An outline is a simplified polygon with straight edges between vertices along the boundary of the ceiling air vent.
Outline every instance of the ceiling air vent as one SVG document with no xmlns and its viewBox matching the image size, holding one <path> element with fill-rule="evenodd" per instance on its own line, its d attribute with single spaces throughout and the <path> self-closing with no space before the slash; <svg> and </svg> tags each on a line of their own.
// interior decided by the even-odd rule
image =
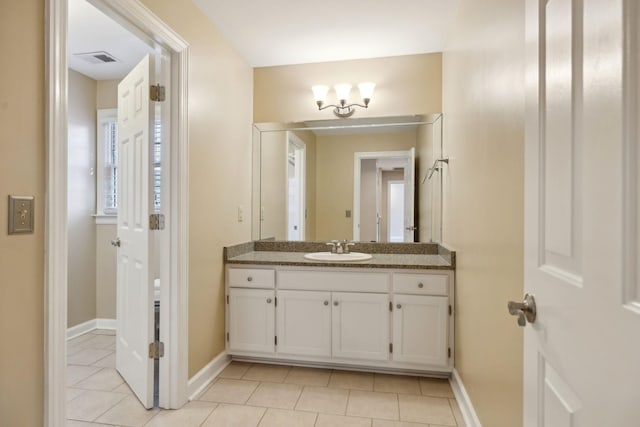
<svg viewBox="0 0 640 427">
<path fill-rule="evenodd" d="M 119 62 L 114 56 L 104 51 L 100 51 L 96 52 L 80 53 L 73 55 L 93 64 Z"/>
</svg>

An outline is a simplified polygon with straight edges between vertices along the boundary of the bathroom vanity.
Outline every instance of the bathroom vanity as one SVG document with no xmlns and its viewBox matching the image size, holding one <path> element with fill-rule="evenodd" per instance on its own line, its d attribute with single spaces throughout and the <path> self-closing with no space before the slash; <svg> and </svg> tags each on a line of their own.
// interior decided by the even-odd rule
<svg viewBox="0 0 640 427">
<path fill-rule="evenodd" d="M 257 241 L 226 248 L 224 252 L 226 273 L 226 351 L 236 359 L 241 359 L 299 364 L 445 375 L 452 371 L 454 346 L 453 323 L 455 254 L 436 244 L 413 243 L 403 244 L 364 243 L 356 245 L 357 251 L 372 254 L 370 260 L 350 262 L 316 261 L 305 258 L 305 254 L 327 250 L 324 243 Z"/>
</svg>

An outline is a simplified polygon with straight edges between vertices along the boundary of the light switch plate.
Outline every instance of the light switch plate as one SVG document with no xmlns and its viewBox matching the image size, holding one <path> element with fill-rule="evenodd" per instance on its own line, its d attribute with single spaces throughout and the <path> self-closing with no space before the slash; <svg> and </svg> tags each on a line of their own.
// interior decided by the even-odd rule
<svg viewBox="0 0 640 427">
<path fill-rule="evenodd" d="M 16 234 L 33 233 L 34 229 L 34 196 L 15 196 L 9 195 L 9 218 L 8 225 L 9 227 L 8 234 Z"/>
</svg>

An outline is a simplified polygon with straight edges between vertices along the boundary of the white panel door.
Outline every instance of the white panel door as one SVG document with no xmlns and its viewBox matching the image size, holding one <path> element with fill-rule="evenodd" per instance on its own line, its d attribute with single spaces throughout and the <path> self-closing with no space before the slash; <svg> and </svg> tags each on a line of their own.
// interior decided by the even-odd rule
<svg viewBox="0 0 640 427">
<path fill-rule="evenodd" d="M 393 297 L 393 360 L 401 362 L 446 366 L 448 361 L 448 296 L 430 296 L 404 295 L 400 294 Z"/>
<path fill-rule="evenodd" d="M 390 339 L 389 332 L 389 298 L 387 294 L 343 293 L 337 292 L 332 294 L 333 303 L 332 310 L 332 357 L 370 360 L 388 360 Z"/>
<path fill-rule="evenodd" d="M 527 91 L 525 165 L 525 291 L 535 296 L 538 318 L 524 328 L 524 427 L 632 427 L 640 425 L 639 385 L 640 381 L 640 301 L 638 274 L 638 146 L 638 5 L 636 1 L 608 0 L 526 0 Z"/>
<path fill-rule="evenodd" d="M 277 352 L 284 355 L 331 356 L 331 293 L 327 292 L 299 291 L 278 291 L 276 317 L 278 343 L 277 344 Z"/>
<path fill-rule="evenodd" d="M 404 234 L 404 242 L 414 242 L 416 237 L 415 218 L 415 171 L 416 160 L 415 147 L 412 147 L 408 152 L 408 164 L 405 173 L 405 195 L 404 199 L 405 203 L 404 215 L 405 215 L 404 223 L 405 227 Z"/>
<path fill-rule="evenodd" d="M 228 348 L 230 353 L 237 352 L 254 352 L 271 354 L 275 353 L 275 290 L 269 290 L 235 288 L 229 288 L 229 309 Z"/>
<path fill-rule="evenodd" d="M 152 128 L 149 95 L 151 62 L 148 55 L 118 84 L 118 213 L 117 226 L 120 243 L 117 266 L 117 321 L 116 344 L 116 368 L 146 408 L 153 407 L 153 359 L 148 358 L 148 345 L 154 341 L 154 296 L 153 292 L 154 266 L 151 257 L 151 240 L 149 232 L 149 215 L 151 203 L 150 184 L 150 132 Z"/>
</svg>

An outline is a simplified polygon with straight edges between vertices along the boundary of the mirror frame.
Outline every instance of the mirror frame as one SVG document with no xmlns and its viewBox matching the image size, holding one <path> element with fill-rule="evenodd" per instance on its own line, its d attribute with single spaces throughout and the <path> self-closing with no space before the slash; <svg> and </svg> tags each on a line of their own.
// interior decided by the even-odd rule
<svg viewBox="0 0 640 427">
<path fill-rule="evenodd" d="M 428 113 L 403 116 L 370 117 L 344 120 L 346 119 L 312 120 L 286 123 L 270 122 L 254 123 L 252 127 L 252 197 L 251 234 L 252 240 L 261 240 L 261 193 L 262 153 L 261 148 L 262 134 L 270 132 L 301 131 L 326 131 L 373 130 L 387 128 L 399 128 L 411 126 L 430 125 L 440 124 L 439 132 L 441 149 L 442 151 L 442 113 Z M 438 174 L 440 185 L 439 191 L 440 195 L 439 230 L 438 236 L 442 237 L 442 174 Z M 416 175 L 416 185 L 419 185 L 425 181 L 426 177 Z M 432 231 L 430 243 L 438 243 L 442 239 L 434 240 Z"/>
</svg>

